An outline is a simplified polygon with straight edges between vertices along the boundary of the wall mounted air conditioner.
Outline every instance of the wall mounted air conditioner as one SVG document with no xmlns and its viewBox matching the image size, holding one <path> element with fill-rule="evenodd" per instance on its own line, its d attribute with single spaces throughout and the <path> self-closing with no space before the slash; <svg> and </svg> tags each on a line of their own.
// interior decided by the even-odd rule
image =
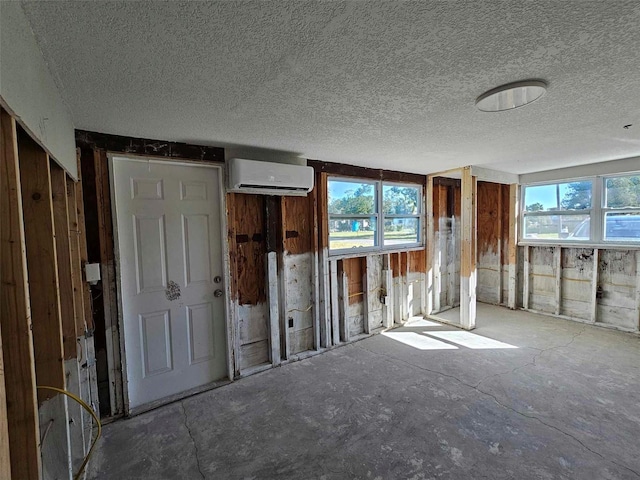
<svg viewBox="0 0 640 480">
<path fill-rule="evenodd" d="M 314 171 L 311 167 L 280 163 L 266 162 L 237 158 L 233 158 L 228 161 L 228 190 L 236 192 L 272 195 L 305 196 L 314 188 Z"/>
</svg>

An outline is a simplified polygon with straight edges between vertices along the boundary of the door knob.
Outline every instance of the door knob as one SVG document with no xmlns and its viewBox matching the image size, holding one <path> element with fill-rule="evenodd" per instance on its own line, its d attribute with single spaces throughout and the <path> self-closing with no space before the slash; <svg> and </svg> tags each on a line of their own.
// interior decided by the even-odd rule
<svg viewBox="0 0 640 480">
<path fill-rule="evenodd" d="M 223 291 L 220 289 L 216 289 L 214 292 L 214 296 L 216 297 L 220 297 L 223 296 Z"/>
</svg>

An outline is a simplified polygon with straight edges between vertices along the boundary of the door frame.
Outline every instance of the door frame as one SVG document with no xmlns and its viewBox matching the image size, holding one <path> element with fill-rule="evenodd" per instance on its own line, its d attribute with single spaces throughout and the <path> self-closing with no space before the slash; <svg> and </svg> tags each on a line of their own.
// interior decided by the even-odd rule
<svg viewBox="0 0 640 480">
<path fill-rule="evenodd" d="M 226 192 L 224 184 L 225 174 L 225 163 L 213 163 L 195 160 L 175 160 L 162 157 L 112 152 L 107 152 L 109 179 L 111 196 L 113 231 L 115 275 L 117 294 L 117 317 L 119 348 L 121 358 L 122 400 L 125 416 L 131 416 L 213 388 L 234 381 L 234 359 L 233 348 L 234 328 L 230 312 L 230 299 L 231 285 L 227 228 L 227 217 Z M 220 235 L 224 288 L 225 294 L 224 309 L 226 340 L 226 354 L 227 374 L 228 378 L 192 389 L 131 409 L 129 402 L 127 363 L 124 338 L 122 297 L 122 270 L 120 264 L 120 256 L 114 172 L 114 162 L 116 158 L 144 163 L 168 164 L 176 166 L 180 165 L 203 168 L 212 168 L 218 170 L 218 176 L 220 219 Z"/>
</svg>

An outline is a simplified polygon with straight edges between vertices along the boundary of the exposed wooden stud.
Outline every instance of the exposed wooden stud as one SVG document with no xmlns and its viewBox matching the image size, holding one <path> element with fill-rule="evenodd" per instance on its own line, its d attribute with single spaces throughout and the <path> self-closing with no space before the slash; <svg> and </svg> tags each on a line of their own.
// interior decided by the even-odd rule
<svg viewBox="0 0 640 480">
<path fill-rule="evenodd" d="M 518 207 L 518 185 L 512 183 L 509 188 L 508 243 L 508 297 L 507 304 L 510 309 L 515 309 L 517 302 L 517 231 Z"/>
<path fill-rule="evenodd" d="M 475 328 L 476 306 L 476 263 L 475 256 L 476 252 L 475 215 L 475 200 L 476 182 L 471 173 L 471 167 L 466 167 L 462 169 L 461 192 L 462 199 L 461 218 L 461 230 L 462 234 L 461 249 L 460 299 L 460 323 L 462 327 L 469 330 Z"/>
<path fill-rule="evenodd" d="M 593 267 L 591 283 L 591 299 L 592 301 L 590 313 L 590 320 L 593 324 L 597 321 L 598 291 L 599 267 L 599 249 L 594 247 L 593 252 Z"/>
<path fill-rule="evenodd" d="M 281 362 L 280 351 L 279 314 L 279 309 L 278 300 L 279 296 L 278 292 L 277 257 L 276 252 L 269 252 L 267 255 L 268 289 L 269 311 L 271 361 L 274 366 L 278 366 Z"/>
<path fill-rule="evenodd" d="M 77 213 L 77 220 L 79 229 L 78 236 L 80 258 L 82 279 L 81 286 L 84 308 L 84 316 L 86 331 L 93 333 L 95 327 L 94 325 L 91 298 L 91 294 L 89 284 L 85 281 L 84 266 L 88 261 L 88 256 L 86 234 L 86 228 L 83 197 L 83 185 L 81 163 L 81 154 L 80 149 L 77 149 L 77 158 L 78 180 L 75 184 L 76 205 Z"/>
<path fill-rule="evenodd" d="M 427 223 L 426 228 L 426 299 L 425 315 L 430 315 L 439 309 L 440 297 L 438 288 L 438 294 L 435 287 L 436 283 L 439 279 L 439 273 L 436 280 L 436 270 L 440 268 L 439 263 L 436 259 L 435 254 L 435 214 L 434 210 L 436 205 L 434 201 L 434 189 L 433 176 L 429 175 L 426 182 L 426 195 L 425 210 Z"/>
<path fill-rule="evenodd" d="M 79 337 L 83 335 L 85 331 L 84 308 L 84 299 L 82 287 L 82 267 L 80 253 L 80 227 L 78 222 L 78 218 L 76 188 L 75 182 L 68 175 L 66 178 L 68 228 L 72 283 L 73 284 L 75 337 Z"/>
<path fill-rule="evenodd" d="M 561 307 L 562 297 L 562 248 L 559 246 L 554 246 L 554 260 L 555 282 L 555 290 L 554 292 L 555 296 L 554 300 L 555 302 L 555 306 L 554 313 L 559 316 Z"/>
<path fill-rule="evenodd" d="M 342 278 L 340 294 L 340 333 L 341 341 L 346 342 L 350 341 L 349 316 L 349 287 L 347 274 L 343 270 L 341 278 Z"/>
<path fill-rule="evenodd" d="M 5 339 L 2 349 L 4 384 L 6 392 L 7 418 L 11 471 L 20 473 L 20 479 L 33 480 L 41 478 L 41 460 L 39 448 L 40 439 L 36 393 L 36 380 L 27 272 L 25 237 L 23 224 L 22 201 L 18 155 L 16 122 L 8 113 L 0 108 L 0 285 L 0 328 Z M 0 478 L 12 478 L 6 475 L 0 469 Z"/>
<path fill-rule="evenodd" d="M 329 237 L 328 228 L 328 207 L 327 173 L 318 172 L 316 176 L 317 202 L 317 222 L 318 250 L 320 262 L 321 281 L 320 282 L 321 314 L 320 318 L 321 324 L 321 329 L 324 333 L 322 346 L 327 347 L 331 347 L 333 338 L 332 327 L 330 271 L 328 253 L 328 241 Z"/>
<path fill-rule="evenodd" d="M 402 172 L 349 165 L 341 163 L 336 163 L 313 160 L 308 160 L 307 165 L 313 167 L 316 172 L 341 176 L 347 176 L 359 178 L 364 178 L 403 183 L 413 183 L 423 185 L 425 181 L 425 175 Z"/>
<path fill-rule="evenodd" d="M 320 279 L 319 256 L 319 237 L 318 214 L 318 187 L 316 186 L 308 196 L 309 202 L 311 233 L 311 240 L 312 284 L 313 290 L 311 293 L 312 304 L 314 349 L 319 351 L 322 341 L 322 335 L 320 323 L 321 312 L 320 309 Z"/>
<path fill-rule="evenodd" d="M 124 413 L 122 389 L 122 378 L 118 324 L 117 326 L 118 311 L 116 291 L 115 258 L 110 187 L 107 155 L 104 150 L 94 150 L 94 160 L 100 253 L 102 294 L 104 309 L 105 331 L 107 358 L 109 370 L 109 388 L 111 411 L 112 416 Z"/>
<path fill-rule="evenodd" d="M 65 373 L 63 361 L 62 331 L 57 262 L 49 163 L 49 158 L 45 151 L 25 134 L 19 137 L 18 150 L 22 196 L 28 277 L 30 295 L 34 350 L 36 365 L 36 376 L 38 384 L 65 389 Z M 39 404 L 56 395 L 53 392 L 41 389 L 38 393 Z"/>
<path fill-rule="evenodd" d="M 68 203 L 66 174 L 63 169 L 53 162 L 50 162 L 50 170 L 52 194 L 53 217 L 56 235 L 55 237 L 56 253 L 58 265 L 59 289 L 64 355 L 65 360 L 77 357 L 74 285 L 73 280 L 71 254 L 71 239 L 69 232 Z"/>
<path fill-rule="evenodd" d="M 503 276 L 502 272 L 503 258 L 503 243 L 501 238 L 503 230 L 503 218 L 502 213 L 503 209 L 502 204 L 503 200 L 502 195 L 502 187 L 500 184 L 497 189 L 497 230 L 499 233 L 496 245 L 497 249 L 496 253 L 498 261 L 498 275 L 497 290 L 498 288 L 497 297 L 498 303 L 500 306 L 503 302 Z"/>
<path fill-rule="evenodd" d="M 529 309 L 530 285 L 530 246 L 526 245 L 524 247 L 524 252 L 523 279 L 523 307 L 525 310 Z"/>
<path fill-rule="evenodd" d="M 383 257 L 383 286 L 385 298 L 383 321 L 383 326 L 390 329 L 393 325 L 393 300 L 394 296 L 393 285 L 393 274 L 391 266 L 390 254 L 385 254 Z"/>
<path fill-rule="evenodd" d="M 371 321 L 369 311 L 370 295 L 371 295 L 368 277 L 369 271 L 369 261 L 370 257 L 364 257 L 362 273 L 362 291 L 364 292 L 363 301 L 363 330 L 365 334 L 369 334 L 370 332 Z"/>
<path fill-rule="evenodd" d="M 331 322 L 332 344 L 337 346 L 340 342 L 340 318 L 341 302 L 339 292 L 338 272 L 337 261 L 333 259 L 330 263 L 330 277 L 331 299 Z"/>
</svg>

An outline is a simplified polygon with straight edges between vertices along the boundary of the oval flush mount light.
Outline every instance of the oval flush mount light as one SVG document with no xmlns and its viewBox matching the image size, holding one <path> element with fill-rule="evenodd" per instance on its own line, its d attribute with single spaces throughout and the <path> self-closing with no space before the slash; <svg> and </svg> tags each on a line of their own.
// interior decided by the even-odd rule
<svg viewBox="0 0 640 480">
<path fill-rule="evenodd" d="M 478 97 L 476 101 L 476 105 L 479 110 L 486 112 L 495 112 L 515 109 L 531 103 L 543 96 L 546 91 L 547 84 L 539 80 L 527 80 L 503 85 L 488 91 Z"/>
</svg>

